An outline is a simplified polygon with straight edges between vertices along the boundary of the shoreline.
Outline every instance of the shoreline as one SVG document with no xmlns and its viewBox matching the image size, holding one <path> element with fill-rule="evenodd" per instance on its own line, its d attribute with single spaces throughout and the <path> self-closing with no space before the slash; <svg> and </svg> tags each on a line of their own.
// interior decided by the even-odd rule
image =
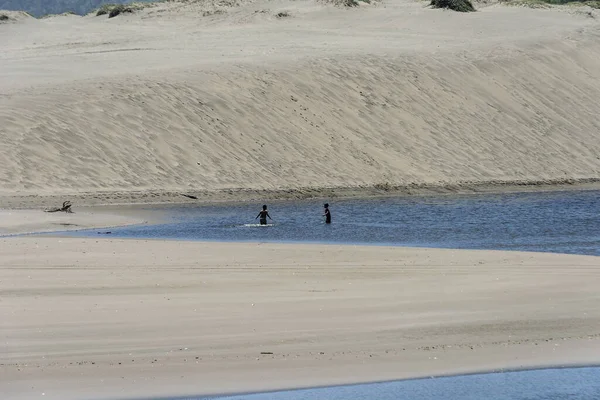
<svg viewBox="0 0 600 400">
<path fill-rule="evenodd" d="M 72 201 L 74 208 L 104 206 L 131 206 L 181 204 L 212 204 L 245 203 L 267 201 L 341 199 L 397 197 L 442 196 L 480 194 L 493 194 L 590 190 L 600 190 L 600 178 L 586 178 L 584 179 L 565 179 L 541 181 L 509 181 L 463 182 L 452 184 L 420 184 L 416 183 L 404 185 L 378 185 L 355 187 L 314 187 L 271 190 L 256 190 L 244 188 L 212 190 L 166 190 L 77 192 L 61 194 L 50 194 L 8 193 L 0 194 L 0 209 L 13 210 L 38 208 L 58 204 L 66 199 Z M 188 199 L 185 195 L 194 196 L 198 199 Z"/>
<path fill-rule="evenodd" d="M 169 217 L 171 210 L 201 210 L 205 206 L 211 207 L 242 206 L 250 204 L 250 200 L 244 199 L 231 200 L 223 199 L 219 200 L 206 197 L 194 201 L 118 204 L 96 205 L 83 205 L 77 208 L 75 212 L 70 214 L 61 212 L 49 214 L 35 209 L 0 209 L 0 216 L 3 221 L 0 225 L 0 237 L 34 236 L 49 234 L 53 237 L 63 238 L 84 237 L 90 238 L 99 236 L 93 235 L 97 229 L 108 230 L 131 226 L 153 225 L 174 222 Z M 390 189 L 387 194 L 378 194 L 371 191 L 362 196 L 356 191 L 342 193 L 336 200 L 343 201 L 360 200 L 365 201 L 389 198 L 414 199 L 412 201 L 432 199 L 468 199 L 472 196 L 494 202 L 495 196 L 524 195 L 531 193 L 557 193 L 561 196 L 568 196 L 570 192 L 581 193 L 600 190 L 594 183 L 581 184 L 565 186 L 565 185 L 542 188 L 538 186 L 527 186 L 523 191 L 522 187 L 510 186 L 517 190 L 488 190 L 436 193 L 422 191 L 411 194 Z M 409 242 L 402 244 L 392 241 L 380 241 L 376 243 L 369 241 L 285 240 L 267 239 L 259 241 L 263 243 L 284 244 L 332 245 L 379 247 L 412 247 L 428 249 L 487 250 L 483 247 L 461 247 L 441 246 L 434 244 L 424 245 L 414 242 Z M 122 237 L 116 235 L 108 237 L 130 240 L 173 241 L 212 243 L 258 243 L 255 239 L 236 238 L 231 239 L 207 238 L 201 239 L 182 237 Z M 497 250 L 539 252 L 555 254 L 570 254 L 595 255 L 587 252 L 566 252 L 538 249 L 528 249 L 524 247 L 516 249 L 502 248 Z M 294 200 L 277 198 L 267 201 L 277 204 L 296 204 Z M 311 199 L 297 199 L 298 204 L 308 203 Z M 89 231 L 83 235 L 73 236 L 73 233 Z M 25 219 L 21 224 L 18 215 Z M 218 192 L 208 192 L 211 197 Z M 331 197 L 324 200 L 331 201 Z M 497 249 L 488 248 L 493 251 Z"/>
<path fill-rule="evenodd" d="M 171 395 L 166 392 L 157 391 L 161 394 L 151 394 L 156 386 L 146 387 L 140 390 L 135 394 L 124 396 L 120 395 L 115 392 L 108 392 L 102 396 L 90 396 L 84 397 L 63 391 L 58 397 L 47 396 L 43 398 L 60 399 L 108 399 L 139 400 L 143 399 L 152 400 L 175 400 L 195 398 L 206 399 L 216 399 L 243 396 L 252 396 L 264 394 L 272 394 L 284 392 L 295 392 L 309 390 L 348 388 L 373 385 L 417 381 L 425 381 L 433 379 L 448 379 L 473 376 L 490 375 L 552 370 L 593 369 L 600 369 L 600 364 L 597 358 L 592 361 L 556 361 L 549 363 L 527 363 L 519 365 L 508 363 L 493 367 L 453 368 L 442 371 L 426 371 L 416 374 L 403 374 L 396 377 L 361 379 L 350 379 L 320 378 L 316 379 L 317 383 L 301 385 L 293 384 L 289 385 L 281 384 L 258 385 L 253 389 L 230 390 L 196 391 L 191 390 L 185 391 L 173 391 Z M 171 377 L 164 377 L 174 381 L 176 376 Z"/>
<path fill-rule="evenodd" d="M 145 400 L 177 400 L 190 399 L 190 397 L 197 397 L 203 400 L 208 399 L 219 399 L 224 397 L 237 396 L 248 396 L 264 394 L 271 394 L 285 392 L 294 392 L 308 390 L 330 389 L 371 385 L 418 381 L 424 381 L 434 379 L 439 379 L 486 375 L 552 370 L 600 368 L 600 363 L 584 364 L 577 364 L 562 363 L 554 365 L 545 365 L 516 368 L 501 368 L 481 370 L 470 372 L 455 373 L 449 372 L 444 374 L 430 375 L 425 375 L 417 377 L 412 377 L 388 380 L 380 380 L 341 384 L 289 388 L 285 389 L 268 390 L 256 392 L 235 392 L 193 395 L 183 396 L 152 398 Z"/>
</svg>

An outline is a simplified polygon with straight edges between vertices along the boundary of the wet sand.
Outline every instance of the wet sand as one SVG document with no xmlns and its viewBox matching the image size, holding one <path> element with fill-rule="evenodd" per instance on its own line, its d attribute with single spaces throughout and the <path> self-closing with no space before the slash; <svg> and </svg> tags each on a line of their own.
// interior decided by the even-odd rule
<svg viewBox="0 0 600 400">
<path fill-rule="evenodd" d="M 40 209 L 19 209 L 0 209 L 0 236 L 61 231 L 69 231 L 87 229 L 112 227 L 145 223 L 149 217 L 154 221 L 160 220 L 160 215 L 150 216 L 151 212 L 138 211 L 123 208 L 119 209 L 88 209 L 78 210 L 72 213 L 60 212 L 50 213 Z"/>
<path fill-rule="evenodd" d="M 75 208 L 82 207 L 86 208 L 91 207 L 98 211 L 98 206 L 109 206 L 108 210 L 115 210 L 121 214 L 130 210 L 129 206 L 179 204 L 201 204 L 257 202 L 284 200 L 371 198 L 394 196 L 434 196 L 491 193 L 529 192 L 544 192 L 578 190 L 600 190 L 600 181 L 596 179 L 556 179 L 558 180 L 537 181 L 533 180 L 513 181 L 458 182 L 450 184 L 416 184 L 383 186 L 377 185 L 354 187 L 308 187 L 292 189 L 238 189 L 206 190 L 188 189 L 176 191 L 167 190 L 113 191 L 88 192 L 84 191 L 69 191 L 58 194 L 0 194 L 0 208 L 11 209 L 27 209 L 59 206 L 66 199 L 71 200 Z"/>
</svg>

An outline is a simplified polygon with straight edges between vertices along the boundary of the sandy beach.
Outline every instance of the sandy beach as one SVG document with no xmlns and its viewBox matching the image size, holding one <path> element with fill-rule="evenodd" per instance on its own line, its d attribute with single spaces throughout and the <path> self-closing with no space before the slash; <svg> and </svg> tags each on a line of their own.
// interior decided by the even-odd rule
<svg viewBox="0 0 600 400">
<path fill-rule="evenodd" d="M 2 355 L 0 391 L 11 399 L 50 398 L 55 399 L 120 398 L 231 392 L 322 385 L 507 368 L 594 363 L 600 362 L 600 304 L 598 292 L 600 261 L 595 257 L 509 252 L 310 245 L 243 244 L 41 238 L 1 238 L 0 277 Z"/>
<path fill-rule="evenodd" d="M 16 12 L 0 25 L 0 389 L 2 399 L 115 399 L 236 392 L 362 382 L 512 368 L 600 363 L 600 258 L 533 253 L 346 246 L 219 243 L 68 238 L 6 235 L 126 225 L 148 221 L 154 217 L 118 208 L 133 203 L 177 203 L 458 193 L 600 187 L 600 11 L 588 7 L 514 8 L 494 2 L 475 3 L 479 12 L 464 14 L 428 8 L 426 2 L 399 0 L 364 2 L 353 8 L 337 7 L 326 1 L 202 1 L 168 1 L 116 18 L 71 15 L 34 19 Z M 42 212 L 72 200 L 75 214 Z M 109 203 L 114 209 L 85 208 Z"/>
</svg>

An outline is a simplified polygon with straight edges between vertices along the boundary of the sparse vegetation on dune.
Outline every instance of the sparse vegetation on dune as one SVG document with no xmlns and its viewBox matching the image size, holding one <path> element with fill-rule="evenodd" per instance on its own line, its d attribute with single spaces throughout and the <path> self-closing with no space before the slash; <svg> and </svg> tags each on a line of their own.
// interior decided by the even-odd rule
<svg viewBox="0 0 600 400">
<path fill-rule="evenodd" d="M 598 0 L 593 0 L 589 1 L 583 0 L 541 0 L 549 4 L 556 5 L 566 5 L 564 4 L 573 5 L 585 5 L 589 6 L 593 8 L 600 8 L 600 1 Z"/>
<path fill-rule="evenodd" d="M 323 0 L 321 1 L 328 4 L 332 4 L 336 6 L 343 7 L 356 7 L 360 5 L 360 3 L 371 4 L 371 0 Z"/>
<path fill-rule="evenodd" d="M 583 7 L 587 6 L 596 9 L 600 9 L 600 0 L 590 0 L 586 1 L 578 0 L 504 0 L 503 3 L 508 5 L 521 6 L 532 8 L 549 8 L 553 6 L 564 6 L 566 5 L 576 7 Z"/>
<path fill-rule="evenodd" d="M 115 17 L 121 14 L 128 13 L 133 13 L 133 8 L 123 5 L 117 5 L 110 10 L 108 17 L 111 18 Z"/>
<path fill-rule="evenodd" d="M 100 16 L 109 14 L 112 9 L 112 8 L 116 6 L 116 4 L 105 4 L 96 11 L 96 16 Z"/>
<path fill-rule="evenodd" d="M 13 11 L 0 9 L 0 23 L 8 23 L 15 22 L 29 18 L 32 18 L 32 16 L 26 12 L 20 11 Z"/>
<path fill-rule="evenodd" d="M 361 6 L 359 5 L 363 4 L 370 4 L 377 1 L 367 0 L 315 0 L 317 1 L 326 4 L 331 4 L 338 7 L 346 7 L 348 8 Z"/>
<path fill-rule="evenodd" d="M 431 0 L 430 5 L 435 8 L 439 8 L 448 9 L 459 12 L 472 12 L 476 11 L 473 5 L 470 0 Z"/>
<path fill-rule="evenodd" d="M 153 6 L 156 3 L 148 3 L 132 2 L 134 3 L 118 4 L 113 3 L 104 5 L 94 12 L 96 16 L 108 15 L 108 18 L 112 18 L 122 14 L 131 13 L 144 9 L 144 8 Z"/>
<path fill-rule="evenodd" d="M 105 4 L 110 3 L 122 4 L 131 2 L 133 0 L 42 0 L 0 0 L 0 9 L 13 10 L 21 10 L 26 11 L 38 18 L 47 15 L 60 15 L 66 12 L 71 11 L 76 14 L 81 15 L 85 15 L 104 6 Z M 141 3 L 155 2 L 158 0 L 135 0 Z"/>
<path fill-rule="evenodd" d="M 567 3 L 570 6 L 587 6 L 594 9 L 600 9 L 600 0 L 595 0 L 591 1 L 575 1 Z M 555 3 L 551 3 L 549 4 L 553 4 Z"/>
</svg>

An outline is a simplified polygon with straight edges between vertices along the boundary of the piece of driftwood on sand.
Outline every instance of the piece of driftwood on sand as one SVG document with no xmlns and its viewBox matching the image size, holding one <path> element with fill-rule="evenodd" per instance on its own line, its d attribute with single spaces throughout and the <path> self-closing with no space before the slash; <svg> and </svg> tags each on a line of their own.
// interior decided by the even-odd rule
<svg viewBox="0 0 600 400">
<path fill-rule="evenodd" d="M 64 203 L 63 201 L 62 207 L 55 208 L 43 210 L 46 212 L 62 212 L 73 213 L 73 211 L 71 209 L 72 205 L 70 201 L 65 201 Z"/>
</svg>

